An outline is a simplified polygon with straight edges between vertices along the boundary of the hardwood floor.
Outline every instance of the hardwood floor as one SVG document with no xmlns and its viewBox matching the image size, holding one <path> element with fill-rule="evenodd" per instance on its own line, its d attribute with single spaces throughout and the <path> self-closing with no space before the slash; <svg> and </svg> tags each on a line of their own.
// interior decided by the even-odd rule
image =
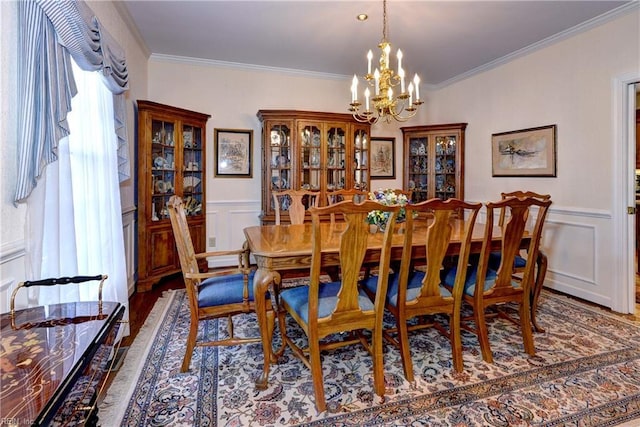
<svg viewBox="0 0 640 427">
<path fill-rule="evenodd" d="M 181 274 L 176 274 L 165 279 L 151 290 L 146 292 L 134 292 L 129 300 L 129 317 L 130 335 L 122 339 L 122 346 L 130 346 L 156 302 L 166 290 L 184 288 L 184 282 Z"/>
</svg>

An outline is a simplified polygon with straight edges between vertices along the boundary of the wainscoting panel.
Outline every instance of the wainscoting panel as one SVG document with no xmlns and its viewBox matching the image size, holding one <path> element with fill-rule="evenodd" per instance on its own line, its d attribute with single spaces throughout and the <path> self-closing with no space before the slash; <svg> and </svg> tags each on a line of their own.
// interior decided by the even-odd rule
<svg viewBox="0 0 640 427">
<path fill-rule="evenodd" d="M 214 251 L 241 249 L 245 240 L 243 231 L 245 227 L 260 225 L 260 220 L 261 206 L 260 201 L 216 201 L 207 203 L 207 217 L 206 221 L 207 227 L 207 251 Z M 237 265 L 237 257 L 229 256 L 231 257 L 219 257 L 214 260 L 209 260 L 209 267 L 211 268 Z"/>
<path fill-rule="evenodd" d="M 11 294 L 18 284 L 26 278 L 25 265 L 25 241 L 18 241 L 7 244 L 3 244 L 0 248 L 0 312 L 5 313 L 10 311 L 10 300 Z M 16 308 L 23 308 L 28 306 L 28 292 L 24 291 L 19 293 L 16 299 Z"/>
<path fill-rule="evenodd" d="M 626 284 L 615 284 L 611 282 L 613 261 L 616 255 L 612 253 L 612 219 L 610 213 L 600 211 L 567 209 L 551 210 L 545 226 L 541 248 L 548 255 L 549 265 L 545 281 L 546 287 L 578 297 L 607 307 L 611 307 L 614 286 L 626 286 Z"/>
<path fill-rule="evenodd" d="M 136 231 L 135 223 L 136 221 L 136 209 L 134 206 L 123 211 L 122 218 L 125 256 L 128 294 L 130 297 L 135 290 L 136 280 L 136 272 L 137 258 L 135 253 Z"/>
</svg>

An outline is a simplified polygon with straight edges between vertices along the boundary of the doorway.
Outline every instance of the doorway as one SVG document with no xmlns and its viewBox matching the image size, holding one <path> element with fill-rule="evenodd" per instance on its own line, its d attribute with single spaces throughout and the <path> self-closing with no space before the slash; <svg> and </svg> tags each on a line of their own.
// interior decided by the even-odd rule
<svg viewBox="0 0 640 427">
<path fill-rule="evenodd" d="M 632 314 L 636 313 L 635 293 L 636 289 L 636 238 L 635 227 L 636 223 L 634 211 L 636 198 L 635 183 L 636 155 L 636 128 L 635 124 L 636 108 L 640 103 L 637 99 L 640 88 L 640 69 L 614 78 L 613 130 L 614 150 L 614 170 L 612 184 L 612 211 L 614 243 L 615 265 L 611 279 L 615 285 L 611 289 L 611 309 L 616 312 Z"/>
<path fill-rule="evenodd" d="M 634 87 L 635 89 L 635 102 L 633 110 L 635 113 L 635 126 L 630 126 L 635 132 L 634 136 L 630 136 L 630 141 L 635 141 L 635 167 L 634 176 L 635 190 L 635 206 L 636 210 L 635 221 L 635 260 L 634 264 L 635 280 L 635 312 L 636 316 L 640 316 L 640 263 L 639 259 L 640 249 L 640 164 L 640 83 L 635 83 Z"/>
</svg>

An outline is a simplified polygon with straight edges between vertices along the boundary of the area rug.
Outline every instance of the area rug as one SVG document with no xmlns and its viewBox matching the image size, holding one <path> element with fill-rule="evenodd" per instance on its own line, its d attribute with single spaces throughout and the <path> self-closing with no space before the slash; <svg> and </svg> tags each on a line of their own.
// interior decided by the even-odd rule
<svg viewBox="0 0 640 427">
<path fill-rule="evenodd" d="M 494 364 L 483 363 L 475 336 L 463 333 L 464 372 L 456 374 L 452 371 L 449 342 L 435 330 L 416 331 L 410 335 L 416 381 L 412 384 L 404 379 L 398 350 L 387 344 L 384 357 L 386 390 L 384 402 L 373 393 L 370 356 L 359 346 L 351 346 L 323 354 L 324 384 L 328 410 L 319 414 L 315 411 L 310 371 L 288 351 L 271 370 L 269 389 L 262 391 L 255 390 L 254 382 L 261 372 L 263 359 L 261 345 L 195 349 L 190 372 L 180 373 L 189 322 L 188 304 L 184 290 L 172 291 L 160 301 L 128 352 L 126 359 L 98 413 L 103 426 L 348 426 L 389 425 L 416 426 L 589 426 L 640 425 L 640 329 L 637 323 L 563 296 L 542 291 L 538 320 L 547 332 L 535 334 L 536 356 L 531 357 L 524 353 L 520 336 L 514 324 L 498 319 L 489 322 Z M 199 332 L 212 337 L 226 334 L 225 320 L 205 322 Z M 236 323 L 238 334 L 257 334 L 255 316 L 245 315 Z M 303 340 L 302 332 L 294 329 L 293 336 Z"/>
</svg>

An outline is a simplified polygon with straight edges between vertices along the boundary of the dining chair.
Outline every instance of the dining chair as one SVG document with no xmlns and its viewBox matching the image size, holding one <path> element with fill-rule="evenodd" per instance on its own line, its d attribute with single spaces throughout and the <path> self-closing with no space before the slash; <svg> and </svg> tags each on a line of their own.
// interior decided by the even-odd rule
<svg viewBox="0 0 640 427">
<path fill-rule="evenodd" d="M 323 375 L 320 352 L 360 342 L 372 356 L 374 388 L 376 394 L 383 397 L 385 391 L 383 365 L 382 326 L 385 293 L 389 274 L 389 264 L 393 230 L 396 216 L 399 210 L 399 206 L 381 206 L 373 201 L 364 201 L 359 205 L 347 200 L 326 207 L 309 209 L 312 219 L 312 249 L 309 287 L 283 289 L 278 296 L 278 318 L 284 341 L 292 351 L 310 370 L 312 375 L 316 407 L 320 413 L 326 410 Z M 360 288 L 361 270 L 370 241 L 377 242 L 381 249 L 378 266 L 380 273 L 376 284 L 381 291 L 372 301 Z M 380 238 L 381 233 L 370 234 L 367 219 L 368 211 L 380 209 L 390 213 L 390 226 Z M 322 284 L 320 278 L 324 262 L 328 257 L 339 258 L 340 280 Z M 306 349 L 295 343 L 287 333 L 285 316 L 287 312 L 306 334 Z M 330 233 L 320 234 L 320 224 L 323 216 L 328 214 L 344 215 L 345 221 L 331 225 Z M 371 331 L 371 340 L 367 339 L 363 333 L 365 329 Z M 353 332 L 343 336 L 340 332 Z"/>
<path fill-rule="evenodd" d="M 535 278 L 536 285 L 534 287 L 534 292 L 532 295 L 532 321 L 535 331 L 540 332 L 546 332 L 543 328 L 538 325 L 536 317 L 538 298 L 538 294 L 542 288 L 546 274 L 548 263 L 547 255 L 539 248 L 536 260 L 537 266 Z M 546 194 L 541 194 L 530 191 L 519 191 L 509 192 L 501 192 L 501 199 L 505 199 L 511 197 L 533 197 L 542 200 L 550 200 L 552 195 Z M 521 249 L 516 255 L 514 262 L 514 273 L 520 275 L 523 273 L 526 262 L 526 256 Z M 500 252 L 491 252 L 489 262 L 492 269 L 496 270 L 500 263 Z M 502 226 L 509 214 L 508 209 L 501 209 L 500 212 L 498 225 Z M 524 220 L 528 223 L 528 211 Z"/>
<path fill-rule="evenodd" d="M 355 203 L 359 203 L 363 201 L 368 199 L 368 192 L 352 188 L 350 189 L 343 189 L 337 190 L 327 193 L 327 204 L 332 205 L 346 200 L 351 201 Z M 330 220 L 333 224 L 335 221 L 335 213 L 330 216 Z"/>
<path fill-rule="evenodd" d="M 249 266 L 249 249 L 208 252 L 195 254 L 182 199 L 175 195 L 170 198 L 168 205 L 170 219 L 178 253 L 190 307 L 190 327 L 187 339 L 185 354 L 180 372 L 187 372 L 195 346 L 228 346 L 261 342 L 261 337 L 236 337 L 234 333 L 233 316 L 244 313 L 255 312 L 255 302 L 253 292 L 254 269 Z M 217 318 L 227 318 L 227 336 L 215 341 L 197 341 L 198 324 L 202 321 Z M 197 260 L 212 257 L 233 255 L 238 257 L 238 266 L 234 268 L 224 268 L 200 273 Z M 268 330 L 262 331 L 271 337 L 275 324 L 275 315 L 269 295 L 260 295 L 259 298 L 265 298 L 268 322 Z M 279 276 L 272 274 L 262 279 L 278 282 Z"/>
<path fill-rule="evenodd" d="M 289 222 L 292 224 L 300 224 L 304 223 L 307 210 L 311 207 L 318 207 L 319 203 L 319 193 L 306 190 L 284 190 L 282 191 L 273 191 L 272 195 L 274 203 L 275 219 L 275 224 L 280 226 L 281 220 L 282 212 L 287 212 L 289 216 Z"/>
<path fill-rule="evenodd" d="M 337 190 L 327 193 L 327 201 L 328 205 L 330 205 L 343 201 L 347 200 L 356 202 L 356 203 L 364 201 L 368 198 L 368 193 L 369 192 L 352 188 L 353 189 L 345 189 Z"/>
<path fill-rule="evenodd" d="M 386 294 L 386 308 L 395 318 L 396 327 L 384 331 L 384 337 L 400 350 L 405 377 L 410 383 L 414 381 L 413 367 L 408 332 L 429 327 L 433 327 L 450 339 L 454 371 L 459 372 L 463 369 L 460 329 L 460 315 L 462 292 L 471 245 L 471 238 L 477 215 L 482 206 L 482 203 L 470 203 L 453 198 L 445 201 L 438 199 L 432 199 L 412 205 L 405 205 L 407 210 L 402 257 L 399 273 L 391 275 Z M 450 242 L 455 239 L 460 241 L 460 245 L 455 283 L 451 290 L 442 286 L 441 270 L 448 265 L 449 258 L 447 254 Z M 415 255 L 412 243 L 417 232 L 425 233 L 425 255 L 419 260 Z M 381 291 L 373 277 L 364 284 L 368 295 L 378 295 Z M 425 315 L 444 314 L 449 316 L 448 329 L 433 317 L 426 321 Z M 458 218 L 460 211 L 464 211 L 465 216 L 462 222 L 452 223 L 452 218 Z M 422 264 L 422 268 L 413 268 L 416 263 Z M 459 228 L 454 228 L 453 224 L 458 224 Z M 417 322 L 409 322 L 416 317 Z"/>
<path fill-rule="evenodd" d="M 496 202 L 486 202 L 486 222 L 482 248 L 478 262 L 468 269 L 463 294 L 463 301 L 473 309 L 473 315 L 468 320 L 472 320 L 475 326 L 471 327 L 467 321 L 463 322 L 463 328 L 477 335 L 480 344 L 483 360 L 491 364 L 493 360 L 486 321 L 488 317 L 498 316 L 519 325 L 525 352 L 531 355 L 535 355 L 531 317 L 531 289 L 534 281 L 536 262 L 543 226 L 551 201 L 531 196 L 509 197 Z M 499 227 L 501 232 L 500 263 L 494 270 L 489 260 L 492 249 L 492 235 L 495 211 L 509 209 L 509 217 Z M 526 237 L 530 242 L 526 245 L 527 255 L 521 279 L 514 277 L 513 267 L 515 258 L 518 254 Z M 537 206 L 537 214 L 531 231 L 526 227 L 530 209 Z M 446 273 L 445 284 L 451 288 L 456 272 L 452 269 Z M 519 318 L 514 318 L 506 303 L 515 303 L 518 307 Z M 493 312 L 487 312 L 487 308 L 493 308 Z"/>
</svg>

